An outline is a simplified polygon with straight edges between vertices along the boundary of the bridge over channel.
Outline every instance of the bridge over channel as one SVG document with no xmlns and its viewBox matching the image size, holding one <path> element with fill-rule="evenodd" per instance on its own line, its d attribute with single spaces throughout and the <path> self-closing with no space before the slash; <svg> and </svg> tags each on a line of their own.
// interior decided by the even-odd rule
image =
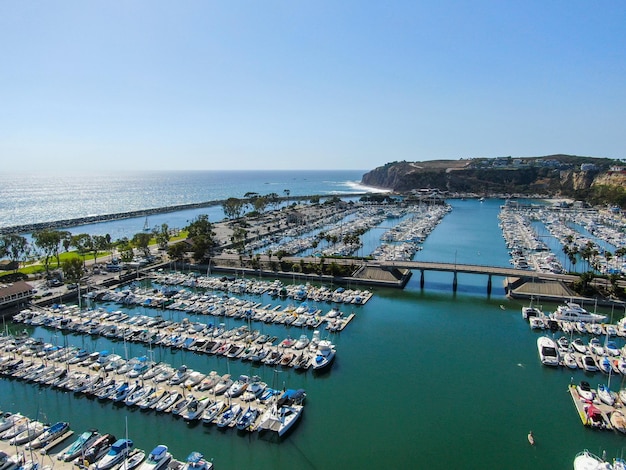
<svg viewBox="0 0 626 470">
<path fill-rule="evenodd" d="M 567 283 L 575 281 L 578 277 L 566 274 L 546 273 L 506 267 L 504 267 L 436 262 L 422 261 L 382 261 L 368 262 L 367 266 L 376 267 L 384 270 L 401 269 L 406 269 L 414 271 L 418 270 L 421 272 L 420 283 L 420 287 L 424 286 L 424 276 L 425 271 L 451 272 L 454 274 L 453 283 L 453 290 L 456 291 L 457 287 L 457 273 L 479 274 L 488 275 L 487 292 L 491 294 L 492 284 L 492 276 L 512 277 L 542 280 L 551 280 L 567 282 Z"/>
</svg>

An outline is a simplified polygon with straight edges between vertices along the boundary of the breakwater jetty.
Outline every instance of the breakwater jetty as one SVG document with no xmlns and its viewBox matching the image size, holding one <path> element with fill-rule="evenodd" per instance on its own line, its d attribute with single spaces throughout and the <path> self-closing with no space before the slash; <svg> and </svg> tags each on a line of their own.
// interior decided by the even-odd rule
<svg viewBox="0 0 626 470">
<path fill-rule="evenodd" d="M 213 206 L 222 204 L 224 200 L 217 200 L 198 203 L 193 203 L 176 205 L 157 208 L 146 209 L 117 213 L 96 215 L 92 215 L 83 217 L 44 222 L 27 224 L 9 227 L 4 227 L 0 228 L 0 234 L 17 233 L 27 233 L 45 229 L 56 229 L 88 224 L 133 218 L 179 211 Z"/>
<path fill-rule="evenodd" d="M 153 215 L 222 205 L 226 201 L 222 199 L 202 202 L 173 205 L 155 208 L 151 208 L 108 214 L 90 215 L 82 217 L 18 225 L 6 227 L 0 227 L 0 235 L 15 233 L 30 233 L 38 230 L 47 229 L 57 229 L 89 224 L 142 217 Z M 305 196 L 278 197 L 278 201 L 291 201 L 306 200 L 317 197 L 321 199 L 335 197 L 338 195 L 309 195 Z M 352 193 L 346 196 L 355 197 L 360 197 L 369 193 Z"/>
</svg>

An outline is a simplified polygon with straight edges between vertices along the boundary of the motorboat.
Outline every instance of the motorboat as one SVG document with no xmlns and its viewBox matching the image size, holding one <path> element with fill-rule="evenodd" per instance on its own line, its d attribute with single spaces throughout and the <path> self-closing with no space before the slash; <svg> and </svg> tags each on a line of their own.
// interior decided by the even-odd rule
<svg viewBox="0 0 626 470">
<path fill-rule="evenodd" d="M 250 407 L 238 418 L 236 425 L 237 429 L 242 430 L 247 430 L 253 425 L 257 418 L 259 414 L 258 408 Z"/>
<path fill-rule="evenodd" d="M 183 386 L 188 389 L 197 385 L 206 377 L 206 375 L 198 371 L 191 371 L 188 376 L 186 380 L 183 382 Z"/>
<path fill-rule="evenodd" d="M 563 364 L 570 369 L 576 369 L 578 368 L 578 364 L 575 357 L 574 353 L 570 352 L 566 352 L 563 356 Z"/>
<path fill-rule="evenodd" d="M 28 423 L 26 429 L 9 440 L 9 444 L 16 446 L 25 444 L 30 442 L 40 436 L 44 432 L 46 428 L 44 424 L 38 421 L 32 421 Z"/>
<path fill-rule="evenodd" d="M 614 340 L 607 340 L 605 344 L 604 348 L 607 353 L 612 356 L 617 356 L 621 353 L 620 349 L 617 345 Z"/>
<path fill-rule="evenodd" d="M 611 359 L 608 356 L 604 355 L 604 356 L 597 358 L 596 362 L 599 369 L 606 374 L 610 374 L 613 370 L 612 363 Z"/>
<path fill-rule="evenodd" d="M 583 368 L 588 372 L 594 372 L 598 370 L 598 365 L 595 360 L 592 356 L 587 354 L 583 358 Z"/>
<path fill-rule="evenodd" d="M 144 410 L 152 408 L 157 403 L 169 392 L 165 389 L 157 389 L 157 390 L 143 399 L 138 402 L 137 405 L 140 409 Z"/>
<path fill-rule="evenodd" d="M 591 453 L 587 450 L 584 451 L 576 455 L 575 459 L 573 464 L 574 470 L 611 470 L 612 466 L 607 462 L 599 457 Z"/>
<path fill-rule="evenodd" d="M 43 447 L 59 438 L 67 433 L 70 429 L 69 423 L 65 422 L 58 422 L 53 425 L 46 428 L 42 434 L 31 442 L 27 447 L 31 449 L 35 449 Z"/>
<path fill-rule="evenodd" d="M 189 403 L 184 411 L 180 414 L 185 421 L 193 421 L 201 417 L 204 411 L 211 402 L 210 397 L 202 397 L 204 398 L 194 399 Z"/>
<path fill-rule="evenodd" d="M 113 443 L 107 453 L 95 463 L 93 470 L 106 470 L 122 462 L 133 448 L 133 441 L 129 439 L 119 439 Z"/>
<path fill-rule="evenodd" d="M 165 382 L 172 378 L 176 372 L 176 370 L 170 366 L 166 366 L 154 377 L 154 381 L 158 383 L 163 382 Z"/>
<path fill-rule="evenodd" d="M 229 426 L 233 422 L 237 419 L 242 410 L 241 405 L 237 404 L 232 404 L 219 416 L 216 425 L 221 428 Z"/>
<path fill-rule="evenodd" d="M 212 470 L 213 466 L 212 462 L 207 461 L 200 452 L 193 451 L 189 454 L 181 470 Z"/>
<path fill-rule="evenodd" d="M 600 356 L 604 355 L 604 349 L 598 338 L 595 338 L 595 337 L 590 339 L 589 344 L 589 350 L 591 354 L 595 354 L 596 356 Z"/>
<path fill-rule="evenodd" d="M 171 391 L 165 395 L 160 401 L 155 404 L 155 410 L 159 412 L 163 412 L 167 410 L 171 407 L 178 401 L 182 398 L 182 394 L 176 391 Z"/>
<path fill-rule="evenodd" d="M 597 388 L 597 395 L 600 400 L 604 403 L 608 405 L 613 406 L 615 403 L 617 397 L 616 393 L 610 390 L 608 386 L 603 384 L 599 384 Z"/>
<path fill-rule="evenodd" d="M 18 421 L 26 419 L 24 416 L 18 413 L 5 413 L 0 420 L 0 433 L 4 432 L 13 426 Z"/>
<path fill-rule="evenodd" d="M 580 305 L 573 302 L 567 302 L 566 304 L 558 306 L 555 312 L 553 312 L 552 317 L 557 320 L 574 321 L 593 322 L 591 323 L 603 322 L 607 319 L 607 315 L 602 315 L 589 312 Z"/>
<path fill-rule="evenodd" d="M 617 409 L 612 412 L 610 416 L 610 420 L 612 427 L 622 433 L 626 434 L 626 417 L 622 411 Z"/>
<path fill-rule="evenodd" d="M 188 369 L 186 365 L 181 365 L 177 370 L 175 374 L 169 379 L 168 383 L 171 385 L 179 385 L 183 383 L 188 377 L 192 371 Z"/>
<path fill-rule="evenodd" d="M 590 384 L 586 381 L 581 381 L 579 385 L 577 387 L 577 391 L 580 398 L 586 401 L 592 402 L 594 400 L 595 396 L 595 392 L 591 389 Z"/>
<path fill-rule="evenodd" d="M 218 383 L 221 378 L 215 371 L 211 371 L 196 387 L 196 390 L 201 391 L 207 391 L 212 389 Z"/>
<path fill-rule="evenodd" d="M 250 382 L 248 375 L 240 375 L 238 379 L 232 384 L 224 394 L 226 397 L 235 398 L 241 395 L 245 391 L 248 386 Z"/>
<path fill-rule="evenodd" d="M 124 401 L 125 405 L 129 406 L 133 406 L 137 405 L 140 401 L 146 397 L 151 395 L 155 392 L 156 388 L 154 386 L 146 385 L 145 386 L 136 388 L 132 393 L 128 394 Z"/>
<path fill-rule="evenodd" d="M 551 338 L 546 336 L 542 336 L 537 339 L 537 346 L 541 362 L 545 365 L 555 367 L 559 365 L 560 361 L 557 343 Z"/>
<path fill-rule="evenodd" d="M 259 397 L 263 392 L 266 389 L 267 385 L 265 382 L 262 382 L 260 377 L 255 375 L 250 381 L 246 390 L 243 394 L 242 399 L 247 402 L 252 401 Z"/>
<path fill-rule="evenodd" d="M 570 343 L 573 349 L 577 352 L 582 354 L 586 354 L 587 352 L 587 347 L 584 343 L 581 338 L 576 338 L 575 340 Z"/>
<path fill-rule="evenodd" d="M 137 388 L 138 388 L 138 384 L 130 384 L 126 382 L 121 385 L 121 386 L 117 388 L 114 394 L 110 397 L 112 401 L 117 403 L 122 402 Z"/>
<path fill-rule="evenodd" d="M 107 433 L 99 436 L 88 448 L 87 447 L 81 457 L 83 461 L 89 464 L 93 464 L 103 457 L 109 450 L 110 448 L 116 440 L 115 436 Z"/>
<path fill-rule="evenodd" d="M 93 442 L 97 439 L 99 435 L 96 430 L 90 430 L 84 432 L 69 446 L 64 450 L 57 454 L 57 459 L 62 461 L 69 462 L 81 455 L 84 450 L 90 447 Z"/>
<path fill-rule="evenodd" d="M 16 421 L 12 427 L 6 430 L 0 435 L 0 439 L 5 440 L 9 440 L 28 429 L 28 426 L 31 421 L 29 418 L 25 417 L 17 421 Z"/>
<path fill-rule="evenodd" d="M 230 374 L 225 374 L 214 387 L 213 390 L 214 395 L 220 395 L 225 393 L 230 387 L 233 383 L 233 381 L 230 377 Z"/>
<path fill-rule="evenodd" d="M 213 403 L 206 408 L 202 415 L 202 419 L 203 423 L 208 424 L 214 421 L 217 416 L 223 411 L 226 405 L 225 402 L 220 400 Z"/>
<path fill-rule="evenodd" d="M 336 352 L 333 345 L 330 341 L 326 340 L 320 340 L 318 344 L 317 349 L 315 355 L 311 359 L 311 367 L 315 370 L 321 370 L 327 367 L 331 364 L 335 357 Z"/>
<path fill-rule="evenodd" d="M 181 400 L 179 400 L 171 407 L 170 411 L 173 415 L 178 416 L 185 411 L 188 405 L 192 403 L 196 398 L 190 394 L 185 397 L 184 395 Z"/>
<path fill-rule="evenodd" d="M 157 445 L 150 453 L 147 459 L 143 462 L 139 468 L 139 470 L 160 470 L 167 467 L 172 459 L 172 455 L 168 451 L 168 447 L 164 445 Z"/>
</svg>

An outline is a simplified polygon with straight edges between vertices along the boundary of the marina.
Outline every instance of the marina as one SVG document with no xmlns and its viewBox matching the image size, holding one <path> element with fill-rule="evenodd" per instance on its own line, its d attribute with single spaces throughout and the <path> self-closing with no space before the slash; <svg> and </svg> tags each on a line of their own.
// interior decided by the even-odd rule
<svg viewBox="0 0 626 470">
<path fill-rule="evenodd" d="M 123 416 L 129 414 L 130 433 L 139 448 L 152 448 L 156 442 L 166 442 L 175 455 L 185 455 L 195 449 L 204 449 L 220 468 L 254 466 L 262 468 L 335 468 L 339 466 L 402 465 L 405 459 L 419 459 L 435 467 L 468 468 L 446 449 L 453 443 L 459 452 L 478 452 L 488 468 L 501 468 L 502 459 L 519 459 L 519 468 L 571 467 L 571 458 L 583 448 L 602 449 L 615 456 L 624 440 L 620 433 L 590 431 L 572 411 L 572 402 L 563 397 L 573 375 L 575 384 L 591 374 L 581 369 L 543 367 L 537 356 L 536 336 L 519 313 L 524 304 L 505 298 L 504 279 L 495 275 L 492 294 L 485 297 L 484 277 L 459 272 L 457 293 L 452 292 L 452 273 L 432 271 L 421 287 L 419 275 L 411 279 L 404 290 L 371 288 L 372 296 L 364 305 L 336 304 L 346 315 L 354 309 L 356 316 L 341 333 L 330 333 L 338 354 L 332 366 L 321 374 L 287 368 L 256 367 L 249 362 L 177 348 L 155 346 L 154 355 L 177 370 L 183 364 L 193 371 L 230 373 L 231 378 L 259 375 L 263 382 L 307 391 L 306 409 L 293 429 L 282 437 L 273 431 L 245 433 L 243 440 L 235 428 L 189 423 L 171 413 L 142 412 L 140 408 L 123 406 L 14 379 L 1 380 L 2 409 L 20 410 L 34 416 L 38 408 L 45 409 L 51 421 L 67 419 L 77 431 L 91 427 L 110 430 L 117 436 L 124 435 Z M 452 210 L 435 228 L 415 257 L 419 261 L 445 261 L 458 263 L 507 266 L 508 253 L 500 232 L 475 221 L 482 219 L 496 220 L 500 201 L 453 201 Z M 124 355 L 123 340 L 16 322 L 9 327 L 18 333 L 25 327 L 31 336 L 50 343 Z M 247 325 L 247 319 L 196 313 L 159 307 L 94 300 L 93 311 L 100 307 L 108 314 L 119 310 L 130 317 L 162 315 L 164 319 L 180 323 L 185 316 L 192 323 L 231 323 L 228 329 Z M 280 341 L 290 336 L 297 341 L 303 328 L 259 321 L 251 326 Z M 260 295 L 228 293 L 260 307 L 292 304 L 297 308 L 301 302 L 272 300 L 268 293 Z M 458 224 L 477 230 L 477 239 L 469 239 L 449 248 Z M 127 341 L 128 357 L 150 356 L 148 343 Z M 459 378 L 474 407 L 469 414 L 458 400 Z M 525 403 L 532 398 L 532 413 L 517 414 L 507 403 Z M 362 442 L 369 442 L 374 454 L 382 457 L 374 462 L 362 455 Z M 420 389 L 436 407 L 422 407 L 415 394 Z M 506 417 L 507 426 L 493 427 L 493 416 Z M 385 403 L 380 412 L 372 412 L 371 402 Z M 317 302 L 322 312 L 328 312 L 333 304 Z M 544 302 L 543 310 L 552 312 L 559 306 Z M 536 445 L 529 446 L 527 435 L 531 428 Z M 451 435 L 450 427 L 473 432 Z M 457 360 L 471 350 L 471 361 Z M 616 388 L 622 377 L 614 375 L 612 382 Z M 193 286 L 179 284 L 177 289 L 193 290 Z M 396 384 L 391 400 L 389 383 Z M 370 438 L 375 429 L 380 431 L 376 440 Z M 367 426 L 353 426 L 353 422 L 367 422 Z M 417 373 L 406 374 L 407 365 Z M 614 325 L 621 314 L 615 311 Z M 15 406 L 18 395 L 22 406 Z M 326 445 L 332 437 L 334 446 Z"/>
</svg>

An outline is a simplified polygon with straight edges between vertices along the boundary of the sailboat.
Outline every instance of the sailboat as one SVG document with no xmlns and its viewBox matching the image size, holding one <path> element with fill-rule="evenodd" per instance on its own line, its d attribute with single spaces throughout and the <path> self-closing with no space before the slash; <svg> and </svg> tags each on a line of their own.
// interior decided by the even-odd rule
<svg viewBox="0 0 626 470">
<path fill-rule="evenodd" d="M 143 231 L 146 232 L 150 231 L 150 227 L 149 225 L 148 218 L 147 215 L 144 222 Z"/>
</svg>

